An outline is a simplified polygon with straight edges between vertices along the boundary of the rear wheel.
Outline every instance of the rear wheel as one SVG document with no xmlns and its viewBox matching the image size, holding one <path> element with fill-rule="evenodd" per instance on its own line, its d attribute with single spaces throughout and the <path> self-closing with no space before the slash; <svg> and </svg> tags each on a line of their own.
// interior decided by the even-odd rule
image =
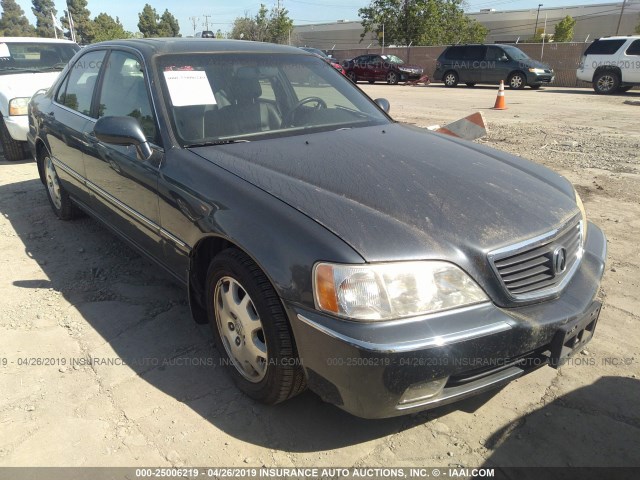
<svg viewBox="0 0 640 480">
<path fill-rule="evenodd" d="M 47 195 L 52 208 L 57 217 L 63 220 L 70 220 L 77 217 L 79 213 L 77 206 L 72 203 L 67 192 L 61 184 L 51 157 L 46 153 L 42 159 L 44 171 L 45 184 L 47 189 Z"/>
<path fill-rule="evenodd" d="M 353 83 L 357 83 L 357 77 L 354 71 L 347 71 L 346 75 Z"/>
<path fill-rule="evenodd" d="M 508 80 L 508 84 L 510 88 L 515 90 L 522 89 L 526 86 L 526 78 L 524 74 L 520 72 L 514 72 L 509 76 Z"/>
<path fill-rule="evenodd" d="M 387 84 L 396 85 L 399 81 L 399 76 L 396 72 L 392 71 L 389 71 L 386 77 Z"/>
<path fill-rule="evenodd" d="M 596 94 L 612 94 L 618 91 L 620 80 L 618 74 L 613 71 L 605 70 L 600 72 L 596 73 L 593 80 L 593 88 Z"/>
<path fill-rule="evenodd" d="M 304 374 L 299 362 L 292 335 L 285 313 L 277 294 L 260 268 L 244 253 L 231 247 L 217 255 L 210 264 L 207 276 L 206 304 L 208 317 L 213 330 L 214 339 L 220 355 L 227 360 L 227 369 L 239 389 L 249 396 L 264 403 L 273 404 L 283 401 L 303 391 L 305 387 Z"/>
<path fill-rule="evenodd" d="M 7 161 L 17 161 L 26 158 L 24 143 L 13 139 L 10 134 L 3 118 L 0 118 L 0 140 L 2 144 L 4 156 Z"/>
<path fill-rule="evenodd" d="M 445 87 L 456 87 L 458 83 L 459 79 L 458 74 L 454 71 L 449 71 L 444 74 L 443 79 L 443 80 Z"/>
</svg>

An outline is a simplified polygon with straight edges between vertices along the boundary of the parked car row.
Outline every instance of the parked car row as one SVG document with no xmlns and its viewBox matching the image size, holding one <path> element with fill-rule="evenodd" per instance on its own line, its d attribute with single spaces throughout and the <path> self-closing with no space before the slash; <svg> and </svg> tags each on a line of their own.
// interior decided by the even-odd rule
<svg viewBox="0 0 640 480">
<path fill-rule="evenodd" d="M 323 60 L 293 47 L 242 41 L 183 39 L 134 39 L 93 44 L 79 51 L 49 89 L 35 94 L 29 103 L 29 145 L 52 210 L 62 220 L 71 220 L 81 210 L 99 220 L 184 285 L 194 320 L 210 324 L 217 351 L 237 387 L 252 398 L 273 405 L 310 388 L 324 400 L 361 417 L 391 417 L 450 403 L 503 385 L 548 363 L 556 368 L 593 338 L 600 310 L 597 294 L 606 256 L 606 236 L 588 220 L 579 195 L 568 180 L 542 166 L 505 153 L 392 121 L 386 100 L 373 100 Z M 317 85 L 308 85 L 293 79 L 321 77 Z"/>
</svg>

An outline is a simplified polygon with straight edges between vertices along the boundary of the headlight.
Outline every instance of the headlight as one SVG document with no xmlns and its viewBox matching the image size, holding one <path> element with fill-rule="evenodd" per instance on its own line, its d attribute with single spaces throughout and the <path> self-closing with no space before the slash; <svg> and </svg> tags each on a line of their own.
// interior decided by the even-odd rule
<svg viewBox="0 0 640 480">
<path fill-rule="evenodd" d="M 583 246 L 586 239 L 587 223 L 586 212 L 581 198 L 578 193 L 574 187 L 575 200 L 581 214 L 581 236 Z"/>
<path fill-rule="evenodd" d="M 9 116 L 25 115 L 29 114 L 28 113 L 28 104 L 30 100 L 30 97 L 21 97 L 10 100 L 9 105 Z"/>
<path fill-rule="evenodd" d="M 314 295 L 317 309 L 342 317 L 359 320 L 381 321 L 427 314 L 486 301 L 487 297 L 480 287 L 464 272 L 455 265 L 440 261 L 419 261 L 364 265 L 350 265 L 319 263 L 314 267 Z"/>
<path fill-rule="evenodd" d="M 537 74 L 541 74 L 545 73 L 545 70 L 540 68 L 528 68 L 529 72 Z"/>
</svg>

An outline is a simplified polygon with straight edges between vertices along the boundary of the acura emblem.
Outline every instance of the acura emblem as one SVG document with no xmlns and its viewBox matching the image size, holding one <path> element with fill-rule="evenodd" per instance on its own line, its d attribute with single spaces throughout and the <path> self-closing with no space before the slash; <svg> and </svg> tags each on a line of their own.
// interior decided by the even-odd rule
<svg viewBox="0 0 640 480">
<path fill-rule="evenodd" d="M 564 272 L 566 268 L 566 251 L 564 247 L 558 247 L 553 253 L 553 267 L 555 275 L 558 275 Z"/>
</svg>

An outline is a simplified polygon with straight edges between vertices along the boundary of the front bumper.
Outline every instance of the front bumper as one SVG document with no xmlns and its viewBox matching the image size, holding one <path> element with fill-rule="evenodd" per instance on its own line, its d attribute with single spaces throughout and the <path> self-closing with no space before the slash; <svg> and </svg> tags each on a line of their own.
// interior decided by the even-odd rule
<svg viewBox="0 0 640 480">
<path fill-rule="evenodd" d="M 20 116 L 8 116 L 4 117 L 4 121 L 11 136 L 14 140 L 23 142 L 27 141 L 27 134 L 29 130 L 28 121 L 28 115 L 22 115 Z"/>
<path fill-rule="evenodd" d="M 547 74 L 549 73 L 539 74 L 528 72 L 527 75 L 527 81 L 528 85 L 548 85 L 552 83 L 555 79 L 555 74 L 553 73 Z"/>
<path fill-rule="evenodd" d="M 490 302 L 416 319 L 379 323 L 347 322 L 285 302 L 301 361 L 305 369 L 309 387 L 324 399 L 357 416 L 368 418 L 391 417 L 437 407 L 501 386 L 522 375 L 548 363 L 551 345 L 560 327 L 591 313 L 598 304 L 593 302 L 603 273 L 606 254 L 606 238 L 598 227 L 590 223 L 582 264 L 559 298 L 541 303 L 514 308 L 498 308 Z M 431 397 L 407 395 L 412 392 L 435 385 L 438 380 L 444 385 Z"/>
</svg>

